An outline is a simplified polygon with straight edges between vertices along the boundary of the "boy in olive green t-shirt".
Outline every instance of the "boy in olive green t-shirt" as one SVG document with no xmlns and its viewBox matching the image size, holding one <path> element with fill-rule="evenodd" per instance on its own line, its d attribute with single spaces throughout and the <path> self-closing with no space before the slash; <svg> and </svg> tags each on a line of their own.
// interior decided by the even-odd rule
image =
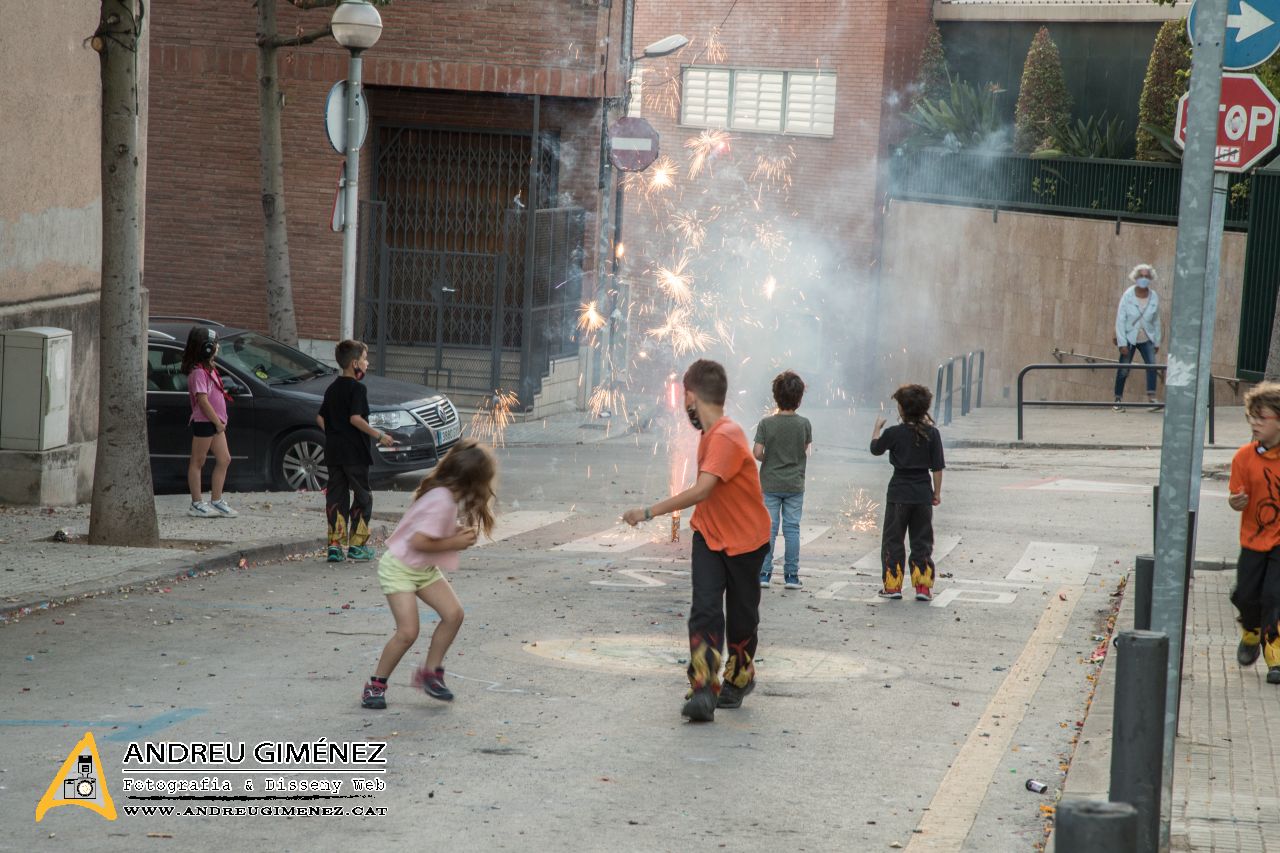
<svg viewBox="0 0 1280 853">
<path fill-rule="evenodd" d="M 784 536 L 784 577 L 786 589 L 797 590 L 803 588 L 798 574 L 800 521 L 802 512 L 807 455 L 812 442 L 812 429 L 809 421 L 796 413 L 805 389 L 804 381 L 792 371 L 785 371 L 773 379 L 772 391 L 778 410 L 777 414 L 764 418 L 759 424 L 755 433 L 753 453 L 756 459 L 761 461 L 760 478 L 765 504 L 772 522 L 769 550 L 761 567 L 760 587 L 769 588 L 773 567 L 774 546 L 780 525 Z"/>
</svg>

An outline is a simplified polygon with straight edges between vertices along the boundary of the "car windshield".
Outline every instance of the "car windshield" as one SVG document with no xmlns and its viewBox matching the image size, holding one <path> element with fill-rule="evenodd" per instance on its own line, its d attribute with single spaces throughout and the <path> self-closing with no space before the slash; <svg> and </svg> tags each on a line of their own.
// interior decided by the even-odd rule
<svg viewBox="0 0 1280 853">
<path fill-rule="evenodd" d="M 267 337 L 251 332 L 244 332 L 226 338 L 222 341 L 219 354 L 220 358 L 235 367 L 271 385 L 289 384 L 320 376 L 332 374 L 333 370 L 315 359 L 293 348 Z"/>
</svg>

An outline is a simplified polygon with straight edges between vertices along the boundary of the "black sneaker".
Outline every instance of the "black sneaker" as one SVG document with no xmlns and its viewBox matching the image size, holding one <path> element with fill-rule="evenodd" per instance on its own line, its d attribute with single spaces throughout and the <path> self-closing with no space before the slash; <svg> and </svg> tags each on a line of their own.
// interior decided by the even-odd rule
<svg viewBox="0 0 1280 853">
<path fill-rule="evenodd" d="M 692 722 L 713 722 L 717 702 L 717 697 L 710 687 L 702 687 L 694 690 L 682 708 L 682 715 Z"/>
<path fill-rule="evenodd" d="M 1280 666 L 1271 666 L 1269 669 L 1266 679 L 1269 684 L 1280 684 Z"/>
<path fill-rule="evenodd" d="M 717 702 L 717 708 L 735 709 L 740 707 L 744 698 L 754 690 L 755 682 L 754 677 L 745 688 L 739 688 L 727 682 L 723 683 Z"/>
<path fill-rule="evenodd" d="M 1242 641 L 1238 646 L 1237 651 L 1237 661 L 1242 666 L 1250 666 L 1254 664 L 1259 656 L 1261 649 L 1261 644 L 1248 645 Z"/>
<path fill-rule="evenodd" d="M 415 673 L 412 680 L 413 686 L 420 688 L 428 695 L 442 701 L 450 701 L 454 700 L 454 694 L 448 689 L 443 680 L 444 674 L 443 668 L 438 669 L 433 672 L 420 667 Z"/>
<path fill-rule="evenodd" d="M 363 690 L 361 704 L 363 708 L 370 709 L 384 709 L 387 707 L 385 697 L 386 686 L 371 681 L 366 684 Z"/>
</svg>

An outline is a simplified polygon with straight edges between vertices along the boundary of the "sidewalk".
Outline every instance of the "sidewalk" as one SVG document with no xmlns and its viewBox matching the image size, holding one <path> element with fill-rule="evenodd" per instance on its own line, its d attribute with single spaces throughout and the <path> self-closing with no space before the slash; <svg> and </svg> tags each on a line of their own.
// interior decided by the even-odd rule
<svg viewBox="0 0 1280 853">
<path fill-rule="evenodd" d="M 1280 837 L 1280 798 L 1275 787 L 1280 775 L 1280 687 L 1265 683 L 1266 668 L 1262 661 L 1245 670 L 1234 659 L 1239 636 L 1229 596 L 1235 572 L 1196 571 L 1190 597 L 1178 732 L 1175 744 L 1170 850 L 1214 853 L 1269 850 Z M 1062 799 L 1108 799 L 1114 691 L 1114 666 L 1109 655 L 1098 677 L 1097 688 L 1064 787 Z M 1129 630 L 1133 625 L 1132 588 L 1128 588 L 1115 630 Z"/>
</svg>

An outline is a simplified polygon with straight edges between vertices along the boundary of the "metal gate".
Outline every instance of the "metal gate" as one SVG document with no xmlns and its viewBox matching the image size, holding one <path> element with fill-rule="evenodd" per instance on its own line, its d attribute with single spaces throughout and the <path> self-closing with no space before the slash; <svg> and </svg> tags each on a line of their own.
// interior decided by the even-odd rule
<svg viewBox="0 0 1280 853">
<path fill-rule="evenodd" d="M 581 208 L 549 208 L 547 201 L 555 198 L 559 165 L 555 136 L 539 133 L 539 158 L 529 156 L 534 133 L 473 131 L 439 128 L 379 127 L 376 132 L 372 201 L 362 203 L 358 324 L 377 373 L 424 383 L 459 395 L 464 406 L 500 389 L 514 389 L 528 408 L 553 357 L 575 350 L 573 315 L 580 298 L 585 217 Z"/>
</svg>

